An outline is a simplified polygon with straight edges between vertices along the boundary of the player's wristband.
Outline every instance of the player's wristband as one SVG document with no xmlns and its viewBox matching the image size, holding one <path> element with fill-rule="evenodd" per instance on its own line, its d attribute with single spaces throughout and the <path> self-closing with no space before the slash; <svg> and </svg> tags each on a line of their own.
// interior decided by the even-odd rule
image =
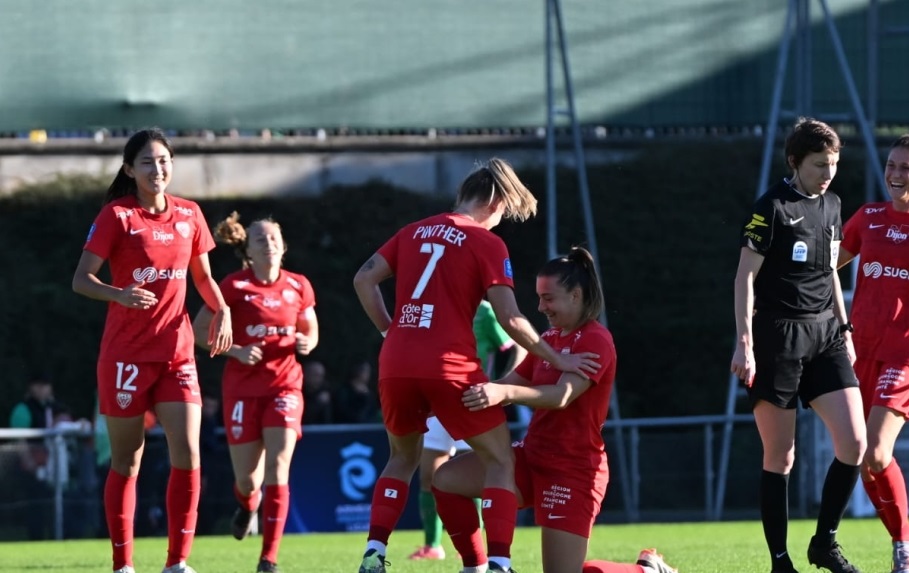
<svg viewBox="0 0 909 573">
<path fill-rule="evenodd" d="M 850 322 L 846 322 L 846 323 L 839 326 L 839 330 L 840 334 L 844 334 L 846 332 L 854 333 L 854 325 Z"/>
</svg>

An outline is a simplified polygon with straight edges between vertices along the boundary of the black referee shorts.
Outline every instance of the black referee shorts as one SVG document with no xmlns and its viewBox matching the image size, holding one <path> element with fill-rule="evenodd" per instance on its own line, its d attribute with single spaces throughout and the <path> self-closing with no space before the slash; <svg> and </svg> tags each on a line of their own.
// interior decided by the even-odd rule
<svg viewBox="0 0 909 573">
<path fill-rule="evenodd" d="M 753 407 L 761 399 L 785 409 L 795 409 L 800 398 L 804 407 L 820 395 L 851 387 L 858 387 L 858 382 L 846 351 L 844 339 L 839 331 L 839 323 L 829 310 L 816 315 L 796 318 L 779 318 L 769 313 L 758 311 L 753 317 L 752 330 L 756 369 L 755 379 L 748 392 Z"/>
</svg>

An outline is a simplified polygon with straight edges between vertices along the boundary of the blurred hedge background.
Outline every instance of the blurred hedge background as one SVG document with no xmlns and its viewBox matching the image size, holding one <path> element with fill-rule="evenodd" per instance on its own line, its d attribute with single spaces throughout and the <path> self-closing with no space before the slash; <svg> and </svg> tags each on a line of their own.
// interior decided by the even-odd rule
<svg viewBox="0 0 909 573">
<path fill-rule="evenodd" d="M 759 140 L 730 140 L 649 142 L 637 145 L 626 162 L 588 168 L 606 298 L 608 323 L 615 336 L 619 356 L 618 387 L 623 417 L 720 413 L 724 407 L 734 331 L 732 284 L 738 258 L 738 230 L 752 203 L 760 164 Z M 98 210 L 108 181 L 73 176 L 43 183 L 0 201 L 0 229 L 3 239 L 0 262 L 0 364 L 5 390 L 0 396 L 0 423 L 5 423 L 12 405 L 21 397 L 29 377 L 39 373 L 52 378 L 58 398 L 70 405 L 75 415 L 89 417 L 94 409 L 95 365 L 106 305 L 75 295 L 69 285 L 87 231 Z M 374 364 L 382 340 L 358 305 L 351 283 L 354 272 L 401 224 L 451 208 L 455 190 L 445 199 L 416 195 L 378 182 L 360 187 L 336 187 L 318 198 L 224 199 L 199 201 L 210 225 L 237 209 L 245 222 L 271 215 L 282 225 L 289 249 L 284 266 L 309 276 L 316 291 L 322 341 L 312 357 L 325 363 L 332 382 L 342 384 L 351 365 L 366 359 Z M 545 172 L 542 166 L 518 171 L 540 200 L 540 216 L 524 224 L 502 224 L 497 230 L 509 246 L 515 271 L 517 298 L 524 313 L 541 329 L 546 323 L 536 311 L 533 274 L 546 261 Z M 574 170 L 558 172 L 559 249 L 586 242 Z M 831 189 L 842 197 L 844 221 L 863 201 L 864 154 L 860 142 L 852 142 L 844 149 L 839 172 Z M 221 360 L 201 355 L 198 360 L 204 390 L 218 393 Z M 240 265 L 230 248 L 220 245 L 212 254 L 213 271 L 218 279 Z M 202 302 L 190 286 L 188 308 L 193 316 Z M 782 177 L 782 157 L 777 157 L 773 177 Z"/>
</svg>

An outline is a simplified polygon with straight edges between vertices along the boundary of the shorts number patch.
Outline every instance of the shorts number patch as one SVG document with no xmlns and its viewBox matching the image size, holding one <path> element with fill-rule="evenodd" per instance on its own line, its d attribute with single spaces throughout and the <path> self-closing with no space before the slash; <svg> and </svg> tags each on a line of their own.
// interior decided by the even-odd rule
<svg viewBox="0 0 909 573">
<path fill-rule="evenodd" d="M 237 424 L 243 424 L 243 401 L 238 401 L 235 405 L 232 411 L 231 416 L 231 421 Z"/>
<path fill-rule="evenodd" d="M 131 392 L 138 390 L 134 383 L 135 380 L 138 375 L 138 367 L 134 364 L 125 364 L 122 362 L 117 362 L 117 372 L 116 389 Z"/>
</svg>

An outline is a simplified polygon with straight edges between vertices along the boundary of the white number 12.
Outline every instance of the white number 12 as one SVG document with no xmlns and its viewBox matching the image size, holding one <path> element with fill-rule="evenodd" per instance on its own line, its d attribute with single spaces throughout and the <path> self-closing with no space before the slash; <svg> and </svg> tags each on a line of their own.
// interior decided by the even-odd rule
<svg viewBox="0 0 909 573">
<path fill-rule="evenodd" d="M 439 260 L 444 255 L 445 245 L 430 243 L 421 243 L 420 253 L 431 253 L 430 258 L 412 294 L 412 299 L 418 299 L 422 294 L 425 289 L 430 278 L 434 271 Z"/>
</svg>

